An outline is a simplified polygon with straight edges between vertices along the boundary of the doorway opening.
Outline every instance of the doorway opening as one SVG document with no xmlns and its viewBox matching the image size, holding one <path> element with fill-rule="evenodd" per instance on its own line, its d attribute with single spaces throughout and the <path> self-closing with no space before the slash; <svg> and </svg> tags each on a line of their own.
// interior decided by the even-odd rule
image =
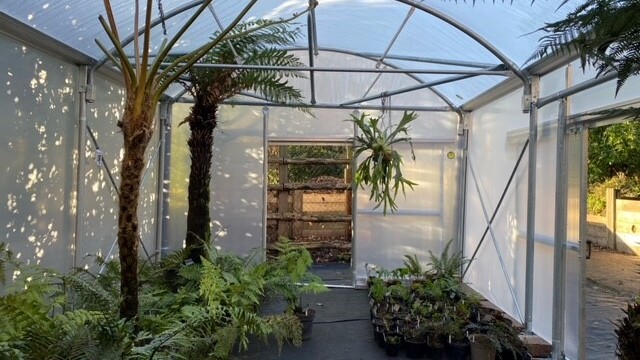
<svg viewBox="0 0 640 360">
<path fill-rule="evenodd" d="M 640 235 L 635 229 L 640 228 L 640 166 L 637 161 L 640 154 L 640 122 L 623 122 L 619 119 L 612 119 L 602 126 L 598 124 L 589 130 L 588 170 L 587 223 L 586 235 L 587 245 L 585 268 L 584 294 L 585 298 L 586 359 L 590 360 L 615 358 L 618 337 L 615 332 L 617 323 L 625 316 L 623 309 L 639 295 L 640 283 Z"/>
<path fill-rule="evenodd" d="M 267 246 L 269 250 L 280 237 L 288 238 L 309 251 L 317 264 L 342 264 L 346 267 L 350 266 L 352 249 L 352 157 L 351 146 L 343 143 L 337 144 L 299 143 L 295 144 L 271 143 L 268 150 L 268 187 Z"/>
</svg>

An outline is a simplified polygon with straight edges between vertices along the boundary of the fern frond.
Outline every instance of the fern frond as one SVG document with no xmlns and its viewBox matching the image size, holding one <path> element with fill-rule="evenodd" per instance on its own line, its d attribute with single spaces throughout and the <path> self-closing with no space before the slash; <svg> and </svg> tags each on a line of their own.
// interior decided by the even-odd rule
<svg viewBox="0 0 640 360">
<path fill-rule="evenodd" d="M 0 298 L 0 318 L 2 318 L 4 324 L 0 333 L 18 334 L 35 325 L 45 326 L 51 321 L 47 314 L 50 310 L 49 306 L 41 300 L 37 300 L 31 299 L 28 295 L 20 294 L 10 294 Z"/>
<path fill-rule="evenodd" d="M 618 71 L 616 94 L 629 77 L 638 74 L 640 70 L 637 65 L 640 59 L 640 0 L 600 0 L 598 1 L 587 1 L 568 14 L 565 19 L 547 24 L 539 30 L 549 34 L 542 37 L 538 48 L 530 60 L 558 53 L 577 52 L 580 58 L 582 67 L 593 64 L 599 76 L 612 71 Z"/>
<path fill-rule="evenodd" d="M 114 291 L 107 291 L 97 280 L 93 275 L 83 270 L 78 271 L 62 277 L 64 284 L 72 290 L 74 294 L 79 300 L 78 305 L 90 309 L 105 311 L 109 312 L 116 311 L 119 299 L 119 293 Z"/>
</svg>

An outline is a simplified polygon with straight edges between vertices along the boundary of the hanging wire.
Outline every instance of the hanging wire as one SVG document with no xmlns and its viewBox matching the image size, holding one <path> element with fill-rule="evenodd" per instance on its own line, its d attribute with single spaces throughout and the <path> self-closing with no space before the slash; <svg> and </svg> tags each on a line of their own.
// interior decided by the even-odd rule
<svg viewBox="0 0 640 360">
<path fill-rule="evenodd" d="M 220 30 L 221 32 L 224 28 L 224 27 L 214 8 L 212 3 L 208 5 L 208 8 L 214 18 L 214 19 Z M 227 44 L 228 44 L 232 53 L 233 54 L 237 64 L 242 64 L 244 63 L 244 59 L 237 53 L 235 48 L 232 43 L 231 40 L 227 40 Z"/>
<path fill-rule="evenodd" d="M 165 20 L 164 9 L 163 11 L 162 1 L 160 0 L 158 0 L 157 3 L 159 15 L 161 19 L 161 23 L 163 31 L 163 35 L 166 36 L 167 36 L 167 30 Z"/>
<path fill-rule="evenodd" d="M 382 127 L 385 128 L 391 125 L 391 109 L 390 111 L 391 103 L 391 97 L 388 95 L 381 97 L 381 111 L 380 122 Z M 385 118 L 386 120 L 386 125 L 385 122 Z"/>
<path fill-rule="evenodd" d="M 400 34 L 414 13 L 416 8 L 412 6 L 407 13 L 405 18 L 390 41 L 382 55 L 380 56 L 375 65 L 376 69 L 378 69 L 384 64 L 384 60 L 395 43 Z M 363 96 L 364 97 L 368 96 L 368 95 L 375 85 L 379 80 L 382 74 L 383 73 L 378 73 L 372 83 L 368 88 Z M 384 68 L 386 69 L 387 67 L 385 64 Z"/>
</svg>

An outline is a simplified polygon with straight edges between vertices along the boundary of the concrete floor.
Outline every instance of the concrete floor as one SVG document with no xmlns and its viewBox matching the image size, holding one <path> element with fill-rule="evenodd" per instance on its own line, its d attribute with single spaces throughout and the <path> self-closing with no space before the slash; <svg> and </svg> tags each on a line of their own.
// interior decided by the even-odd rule
<svg viewBox="0 0 640 360">
<path fill-rule="evenodd" d="M 622 308 L 626 308 L 626 304 L 640 294 L 640 257 L 611 251 L 594 247 L 590 259 L 586 260 L 586 275 L 585 292 L 586 312 L 585 316 L 586 336 L 586 360 L 607 360 L 616 359 L 615 354 L 617 339 L 614 332 L 615 322 L 623 316 Z"/>
</svg>

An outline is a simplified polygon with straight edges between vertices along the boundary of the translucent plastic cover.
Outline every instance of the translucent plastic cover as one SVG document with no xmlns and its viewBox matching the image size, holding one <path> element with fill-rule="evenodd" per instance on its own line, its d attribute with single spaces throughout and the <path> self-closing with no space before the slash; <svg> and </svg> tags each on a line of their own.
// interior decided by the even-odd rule
<svg viewBox="0 0 640 360">
<path fill-rule="evenodd" d="M 320 0 L 314 12 L 317 45 L 318 49 L 340 49 L 363 53 L 374 53 L 373 58 L 380 58 L 382 54 L 388 55 L 388 63 L 406 69 L 471 70 L 501 64 L 494 51 L 476 41 L 483 41 L 502 53 L 510 61 L 519 66 L 525 63 L 534 51 L 541 34 L 536 32 L 544 23 L 559 19 L 582 2 L 573 0 L 558 8 L 558 2 L 542 1 L 485 2 L 384 0 Z M 98 39 L 109 48 L 110 43 L 97 17 L 106 14 L 102 1 L 64 0 L 32 0 L 28 1 L 5 1 L 0 4 L 0 10 L 15 18 L 96 59 L 104 56 L 93 40 Z M 185 34 L 174 50 L 178 52 L 189 51 L 210 40 L 214 33 L 232 22 L 250 1 L 244 0 L 218 0 L 212 2 Z M 157 49 L 163 39 L 176 33 L 200 5 L 201 1 L 162 0 L 154 3 L 153 14 L 158 19 L 162 10 L 164 21 L 159 21 L 153 32 L 152 49 Z M 307 10 L 308 0 L 264 0 L 257 2 L 242 20 L 269 18 L 288 18 Z M 461 104 L 500 81 L 502 76 L 481 75 L 465 80 L 465 86 L 443 84 L 436 88 L 454 103 Z M 125 38 L 134 32 L 135 0 L 112 0 L 111 4 L 119 27 L 120 37 Z M 302 36 L 298 41 L 299 46 L 308 47 L 307 30 L 308 14 L 304 14 L 295 20 L 303 27 Z M 417 75 L 425 81 L 442 79 L 451 75 L 422 73 Z M 452 66 L 437 60 L 451 60 L 473 63 Z M 145 2 L 141 1 L 139 14 L 145 14 Z M 394 60 L 392 55 L 402 56 Z"/>
</svg>

